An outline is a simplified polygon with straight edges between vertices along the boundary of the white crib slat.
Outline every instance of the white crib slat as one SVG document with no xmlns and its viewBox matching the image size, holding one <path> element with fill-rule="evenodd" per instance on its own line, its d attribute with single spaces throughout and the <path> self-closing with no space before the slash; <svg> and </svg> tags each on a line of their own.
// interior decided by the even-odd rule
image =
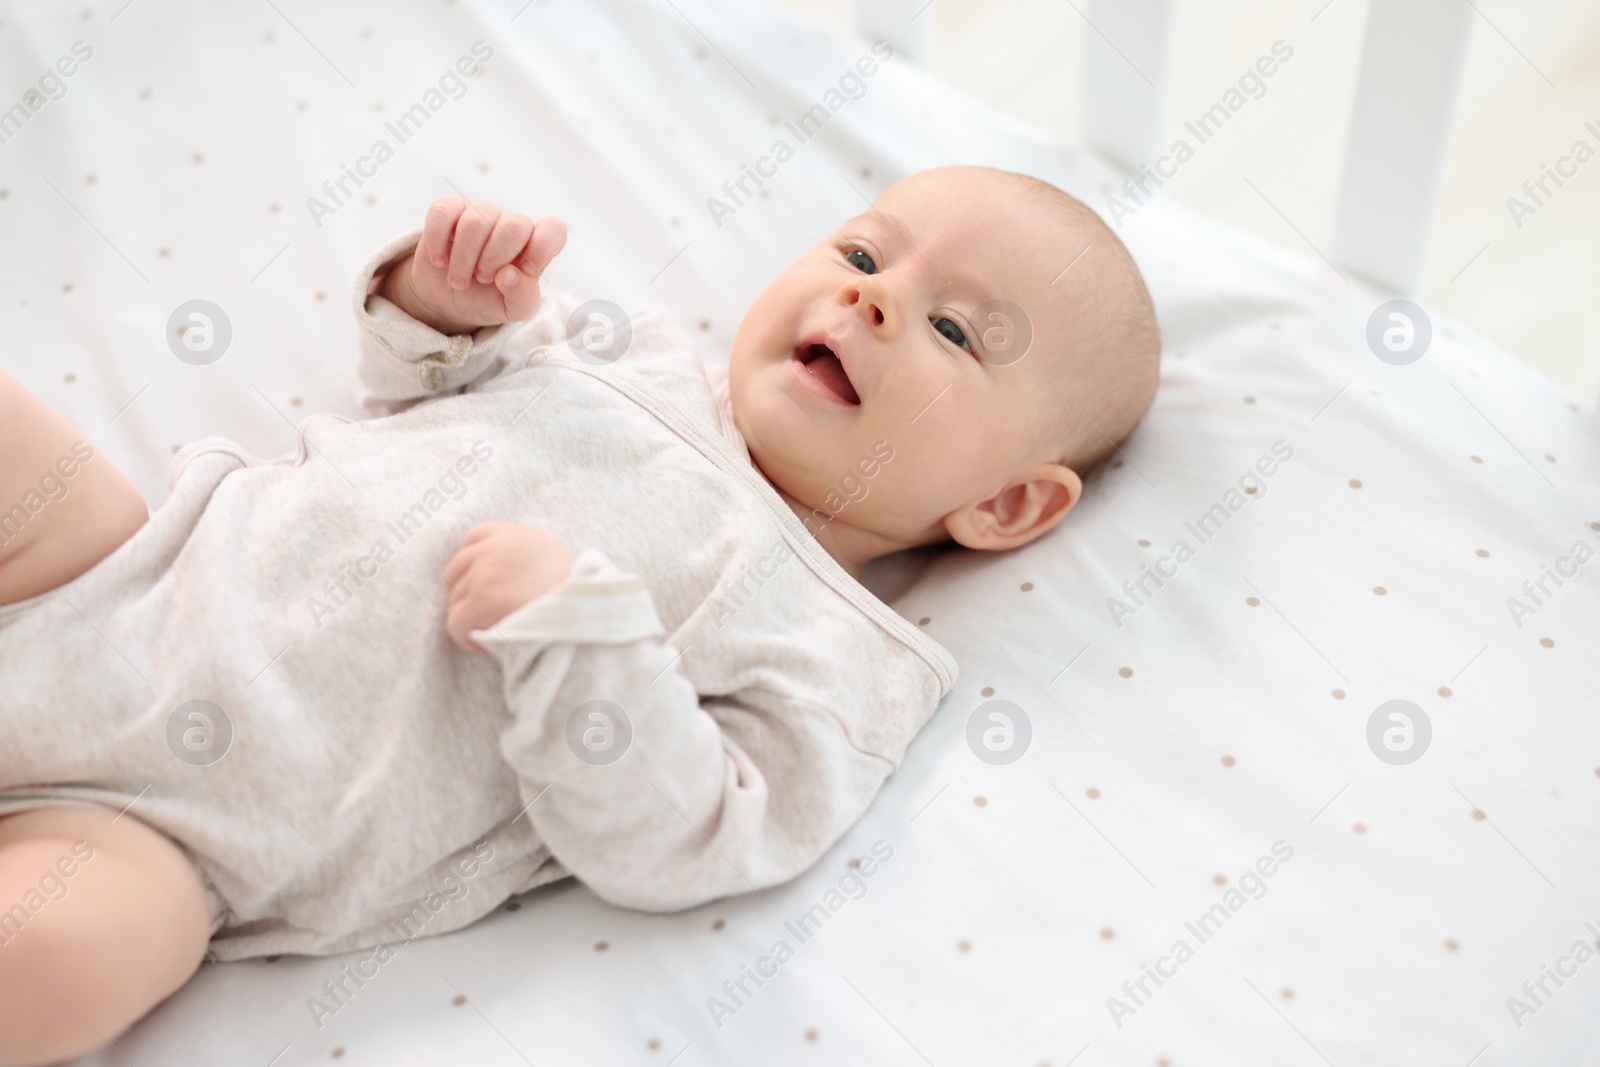
<svg viewBox="0 0 1600 1067">
<path fill-rule="evenodd" d="M 926 67 L 929 59 L 932 17 L 932 0 L 852 0 L 857 30 L 870 41 L 885 40 L 895 49 L 896 53 Z"/>
<path fill-rule="evenodd" d="M 1419 286 L 1445 161 L 1473 12 L 1466 0 L 1371 0 L 1332 245 L 1334 259 L 1367 280 L 1399 293 L 1414 294 Z"/>
<path fill-rule="evenodd" d="M 1085 127 L 1088 144 L 1103 155 L 1132 171 L 1159 155 L 1168 72 L 1168 43 L 1172 18 L 1172 0 L 1092 0 L 1084 11 L 1086 48 Z"/>
</svg>

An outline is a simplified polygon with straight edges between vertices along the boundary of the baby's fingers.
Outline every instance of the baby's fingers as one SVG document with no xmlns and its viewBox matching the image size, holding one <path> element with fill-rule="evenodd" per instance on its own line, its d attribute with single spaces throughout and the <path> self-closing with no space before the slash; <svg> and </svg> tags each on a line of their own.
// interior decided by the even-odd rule
<svg viewBox="0 0 1600 1067">
<path fill-rule="evenodd" d="M 532 234 L 534 227 L 534 221 L 523 214 L 506 213 L 499 218 L 477 261 L 474 277 L 480 283 L 489 283 L 501 268 L 510 263 L 523 249 Z"/>
<path fill-rule="evenodd" d="M 421 247 L 429 262 L 436 268 L 445 268 L 450 256 L 452 236 L 457 222 L 467 206 L 467 201 L 457 196 L 436 200 L 429 208 L 425 216 Z"/>
<path fill-rule="evenodd" d="M 469 600 L 463 598 L 453 602 L 449 609 L 446 620 L 446 631 L 457 645 L 468 652 L 482 652 L 481 647 L 471 640 L 469 635 L 472 630 L 486 628 L 487 623 L 484 617 Z"/>
<path fill-rule="evenodd" d="M 534 312 L 540 300 L 539 279 L 552 260 L 563 248 L 567 237 L 566 228 L 560 219 L 549 217 L 538 221 L 520 255 L 509 265 L 500 269 L 495 277 L 496 284 L 504 299 L 509 320 L 516 321 L 527 318 Z"/>
<path fill-rule="evenodd" d="M 468 204 L 458 222 L 452 239 L 449 260 L 449 284 L 454 290 L 466 290 L 472 283 L 477 262 L 502 212 L 495 206 L 481 201 Z"/>
<path fill-rule="evenodd" d="M 515 264 L 525 275 L 537 281 L 553 259 L 564 247 L 567 237 L 566 227 L 560 218 L 546 216 L 535 223 L 532 233 Z"/>
</svg>

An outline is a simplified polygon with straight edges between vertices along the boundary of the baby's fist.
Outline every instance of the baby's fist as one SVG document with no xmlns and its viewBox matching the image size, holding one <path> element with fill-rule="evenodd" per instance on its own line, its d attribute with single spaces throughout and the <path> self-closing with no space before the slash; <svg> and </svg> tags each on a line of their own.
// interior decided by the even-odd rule
<svg viewBox="0 0 1600 1067">
<path fill-rule="evenodd" d="M 411 259 L 396 265 L 382 281 L 379 292 L 413 317 L 449 335 L 467 334 L 483 327 L 524 320 L 533 314 L 540 300 L 539 278 L 567 241 L 564 223 L 552 216 L 535 221 L 525 215 L 504 211 L 493 204 L 455 197 L 436 200 L 427 211 L 422 237 Z"/>
<path fill-rule="evenodd" d="M 565 579 L 575 556 L 550 534 L 530 525 L 508 522 L 489 522 L 468 530 L 462 546 L 446 565 L 443 576 L 450 593 L 446 627 L 451 638 L 466 651 L 482 651 L 468 635 L 474 630 L 490 629 L 514 611 L 549 591 Z"/>
</svg>

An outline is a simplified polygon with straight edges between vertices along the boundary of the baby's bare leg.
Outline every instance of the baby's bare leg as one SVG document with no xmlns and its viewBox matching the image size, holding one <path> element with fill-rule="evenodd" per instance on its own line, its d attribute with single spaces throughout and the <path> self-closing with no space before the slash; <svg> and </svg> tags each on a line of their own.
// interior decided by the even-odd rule
<svg viewBox="0 0 1600 1067">
<path fill-rule="evenodd" d="M 0 606 L 29 598 L 81 575 L 127 540 L 148 519 L 148 507 L 135 487 L 75 430 L 12 377 L 0 371 Z"/>
<path fill-rule="evenodd" d="M 210 912 L 198 874 L 171 840 L 128 815 L 87 808 L 51 807 L 0 818 L 0 1067 L 53 1063 L 91 1051 L 115 1037 L 186 982 L 201 962 L 210 934 Z"/>
</svg>

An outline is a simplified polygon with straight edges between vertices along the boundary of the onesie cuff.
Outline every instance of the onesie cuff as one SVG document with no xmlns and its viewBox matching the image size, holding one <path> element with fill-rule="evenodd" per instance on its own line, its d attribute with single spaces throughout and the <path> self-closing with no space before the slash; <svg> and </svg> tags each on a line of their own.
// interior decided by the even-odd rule
<svg viewBox="0 0 1600 1067">
<path fill-rule="evenodd" d="M 480 329 L 471 334 L 449 336 L 415 319 L 385 297 L 367 294 L 373 277 L 409 257 L 420 241 L 422 230 L 416 229 L 389 242 L 370 258 L 358 274 L 352 290 L 353 311 L 360 330 L 390 354 L 416 368 L 418 383 L 424 391 L 432 392 L 472 379 L 473 373 L 461 374 L 461 368 L 482 364 L 482 358 L 497 348 L 506 334 L 520 324 L 508 323 Z"/>
<path fill-rule="evenodd" d="M 599 549 L 589 547 L 577 553 L 564 582 L 512 612 L 491 629 L 472 631 L 471 638 L 484 648 L 560 644 L 622 644 L 665 635 L 644 580 L 615 566 Z"/>
</svg>

